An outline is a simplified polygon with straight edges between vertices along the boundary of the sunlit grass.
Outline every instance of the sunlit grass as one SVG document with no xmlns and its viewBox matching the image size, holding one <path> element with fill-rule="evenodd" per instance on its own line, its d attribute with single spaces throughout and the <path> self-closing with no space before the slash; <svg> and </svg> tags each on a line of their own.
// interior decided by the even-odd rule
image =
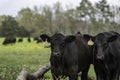
<svg viewBox="0 0 120 80">
<path fill-rule="evenodd" d="M 1 44 L 3 40 L 4 39 L 0 39 L 0 78 L 4 78 L 6 80 L 15 80 L 16 78 L 16 77 L 23 67 L 27 67 L 25 68 L 27 69 L 31 72 L 33 72 L 39 69 L 39 67 L 43 66 L 46 62 L 47 64 L 49 60 L 50 50 L 49 48 L 44 48 L 44 44 L 36 44 L 36 42 L 34 41 L 30 42 L 32 43 L 27 42 L 26 37 L 22 43 L 18 43 L 18 42 L 14 44 L 5 46 Z"/>
</svg>

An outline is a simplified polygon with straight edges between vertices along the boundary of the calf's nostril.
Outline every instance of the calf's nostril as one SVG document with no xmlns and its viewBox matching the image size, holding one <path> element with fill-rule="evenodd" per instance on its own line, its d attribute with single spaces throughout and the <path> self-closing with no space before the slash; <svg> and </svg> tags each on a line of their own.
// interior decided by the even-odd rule
<svg viewBox="0 0 120 80">
<path fill-rule="evenodd" d="M 97 59 L 104 59 L 104 56 L 102 54 L 101 56 L 97 56 Z"/>
</svg>

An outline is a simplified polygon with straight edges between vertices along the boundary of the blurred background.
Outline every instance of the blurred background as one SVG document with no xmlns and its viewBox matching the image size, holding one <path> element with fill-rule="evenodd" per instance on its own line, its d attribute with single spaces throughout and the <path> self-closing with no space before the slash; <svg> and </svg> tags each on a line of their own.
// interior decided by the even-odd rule
<svg viewBox="0 0 120 80">
<path fill-rule="evenodd" d="M 41 34 L 45 33 L 51 35 L 57 32 L 60 32 L 66 35 L 69 34 L 74 34 L 79 31 L 82 33 L 86 33 L 90 34 L 95 35 L 100 32 L 109 31 L 115 31 L 120 32 L 120 1 L 118 0 L 11 0 L 0 0 L 0 37 L 6 37 L 10 36 L 17 37 L 31 37 L 38 36 Z"/>
</svg>

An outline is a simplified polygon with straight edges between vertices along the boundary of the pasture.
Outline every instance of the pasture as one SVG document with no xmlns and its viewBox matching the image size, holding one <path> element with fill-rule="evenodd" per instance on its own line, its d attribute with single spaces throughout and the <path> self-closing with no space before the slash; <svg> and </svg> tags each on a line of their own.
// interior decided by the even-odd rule
<svg viewBox="0 0 120 80">
<path fill-rule="evenodd" d="M 37 42 L 33 41 L 33 38 L 31 42 L 32 43 L 27 42 L 27 40 L 25 37 L 22 43 L 20 43 L 16 42 L 16 43 L 12 45 L 8 45 L 6 46 L 2 45 L 3 38 L 0 38 L 0 80 L 16 80 L 16 78 L 19 73 L 22 69 L 24 67 L 31 73 L 36 71 L 37 70 L 42 66 L 47 63 L 48 63 L 50 55 L 50 48 L 44 48 L 44 44 L 43 43 L 37 44 L 35 43 Z M 94 80 L 95 78 L 95 74 L 93 68 L 93 66 L 91 66 L 91 68 L 89 72 L 89 76 L 93 78 Z M 49 70 L 49 72 L 45 74 L 45 79 L 48 80 L 52 80 L 52 78 L 50 72 Z"/>
</svg>

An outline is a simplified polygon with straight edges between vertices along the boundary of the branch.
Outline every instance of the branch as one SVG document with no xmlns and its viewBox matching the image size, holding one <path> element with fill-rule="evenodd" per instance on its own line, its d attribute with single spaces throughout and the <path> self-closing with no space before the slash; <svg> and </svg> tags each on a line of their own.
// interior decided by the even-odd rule
<svg viewBox="0 0 120 80">
<path fill-rule="evenodd" d="M 48 63 L 44 66 L 40 68 L 39 69 L 39 70 L 31 74 L 24 68 L 22 70 L 19 74 L 16 80 L 35 80 L 43 78 L 44 74 L 49 71 L 51 67 L 50 62 Z"/>
</svg>

